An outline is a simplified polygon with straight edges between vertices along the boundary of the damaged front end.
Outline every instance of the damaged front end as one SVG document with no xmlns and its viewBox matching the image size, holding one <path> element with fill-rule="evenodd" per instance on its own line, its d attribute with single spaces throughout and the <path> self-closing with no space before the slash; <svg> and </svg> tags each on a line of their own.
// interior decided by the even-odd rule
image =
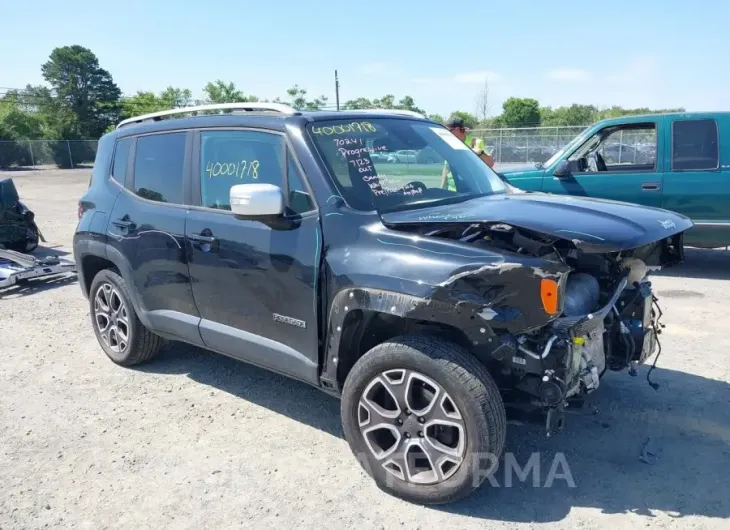
<svg viewBox="0 0 730 530">
<path fill-rule="evenodd" d="M 631 248 L 616 250 L 615 241 L 603 248 L 594 241 L 589 244 L 578 238 L 559 237 L 556 233 L 569 230 L 557 230 L 547 233 L 501 221 L 462 222 L 452 219 L 440 224 L 431 218 L 429 223 L 391 223 L 389 227 L 429 237 L 444 238 L 479 247 L 504 256 L 506 261 L 535 264 L 537 260 L 546 265 L 516 267 L 493 274 L 494 266 L 481 271 L 477 266 L 460 272 L 441 284 L 431 299 L 442 302 L 450 299 L 462 307 L 468 306 L 489 327 L 490 339 L 473 345 L 473 353 L 488 367 L 502 389 L 506 404 L 522 408 L 547 410 L 547 435 L 563 426 L 563 410 L 571 403 L 581 404 L 585 396 L 598 388 L 606 370 L 619 371 L 627 369 L 635 376 L 637 366 L 662 350 L 659 341 L 661 312 L 648 277 L 649 271 L 679 264 L 683 258 L 682 237 L 690 222 L 676 223 L 666 236 Z M 495 291 L 504 296 L 490 296 Z"/>
</svg>

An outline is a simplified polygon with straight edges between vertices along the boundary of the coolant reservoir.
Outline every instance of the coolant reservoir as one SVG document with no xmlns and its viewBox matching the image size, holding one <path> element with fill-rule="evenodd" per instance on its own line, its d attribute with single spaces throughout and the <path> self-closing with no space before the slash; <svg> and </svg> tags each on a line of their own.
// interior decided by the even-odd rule
<svg viewBox="0 0 730 530">
<path fill-rule="evenodd" d="M 622 258 L 619 264 L 622 269 L 630 269 L 628 280 L 629 285 L 634 285 L 634 283 L 639 282 L 646 277 L 648 269 L 645 263 L 640 259 L 632 257 Z"/>
</svg>

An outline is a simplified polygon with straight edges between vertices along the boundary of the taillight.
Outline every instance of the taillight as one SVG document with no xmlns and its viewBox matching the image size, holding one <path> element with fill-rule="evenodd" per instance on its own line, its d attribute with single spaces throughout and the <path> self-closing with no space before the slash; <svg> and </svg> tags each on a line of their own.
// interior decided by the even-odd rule
<svg viewBox="0 0 730 530">
<path fill-rule="evenodd" d="M 84 209 L 81 203 L 79 201 L 77 208 L 77 214 L 79 219 L 81 218 L 84 212 Z"/>
</svg>

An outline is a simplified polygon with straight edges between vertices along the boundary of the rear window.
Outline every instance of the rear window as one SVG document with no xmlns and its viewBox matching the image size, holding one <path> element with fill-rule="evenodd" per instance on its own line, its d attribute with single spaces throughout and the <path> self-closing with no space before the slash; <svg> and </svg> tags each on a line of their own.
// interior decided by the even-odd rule
<svg viewBox="0 0 730 530">
<path fill-rule="evenodd" d="M 124 184 L 125 180 L 129 154 L 133 139 L 129 138 L 125 138 L 117 142 L 112 169 L 112 177 L 119 183 Z"/>
<path fill-rule="evenodd" d="M 134 169 L 134 193 L 140 197 L 154 201 L 182 204 L 183 200 L 185 145 L 186 133 L 167 133 L 138 137 L 136 147 Z"/>
<path fill-rule="evenodd" d="M 717 125 L 714 119 L 701 119 L 699 120 L 677 120 L 672 123 L 672 169 L 680 171 L 695 170 L 713 170 L 719 168 L 719 142 Z"/>
</svg>

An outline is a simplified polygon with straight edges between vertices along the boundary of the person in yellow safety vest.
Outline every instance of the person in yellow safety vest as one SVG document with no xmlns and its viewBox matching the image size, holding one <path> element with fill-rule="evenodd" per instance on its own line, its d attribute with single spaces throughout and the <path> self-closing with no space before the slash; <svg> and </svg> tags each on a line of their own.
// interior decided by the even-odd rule
<svg viewBox="0 0 730 530">
<path fill-rule="evenodd" d="M 462 141 L 466 143 L 466 135 L 467 129 L 462 118 L 453 116 L 446 122 L 445 126 L 453 134 Z M 445 160 L 442 175 L 441 188 L 456 192 L 457 191 L 454 179 L 446 161 Z M 472 148 L 491 168 L 494 164 L 494 159 L 484 151 L 484 143 L 482 139 L 476 139 Z"/>
</svg>

